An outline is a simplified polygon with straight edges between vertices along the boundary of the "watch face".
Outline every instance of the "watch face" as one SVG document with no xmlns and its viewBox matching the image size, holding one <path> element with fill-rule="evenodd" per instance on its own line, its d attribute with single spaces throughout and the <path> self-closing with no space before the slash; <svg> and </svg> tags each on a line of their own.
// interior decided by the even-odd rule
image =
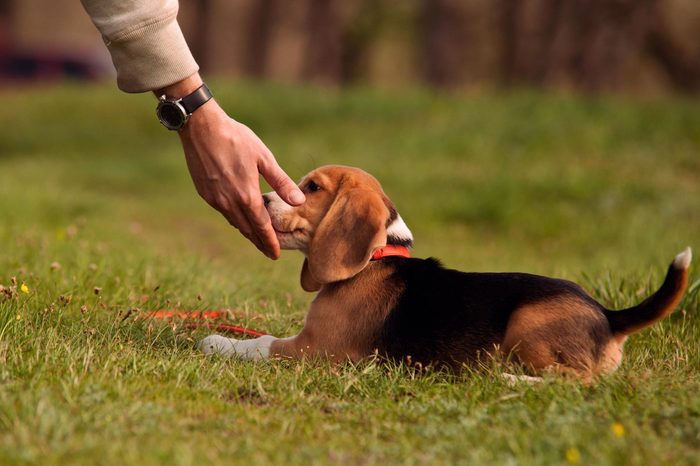
<svg viewBox="0 0 700 466">
<path fill-rule="evenodd" d="M 157 115 L 162 124 L 167 128 L 173 130 L 177 130 L 184 126 L 187 119 L 185 112 L 178 103 L 167 101 L 161 101 L 157 109 Z"/>
</svg>

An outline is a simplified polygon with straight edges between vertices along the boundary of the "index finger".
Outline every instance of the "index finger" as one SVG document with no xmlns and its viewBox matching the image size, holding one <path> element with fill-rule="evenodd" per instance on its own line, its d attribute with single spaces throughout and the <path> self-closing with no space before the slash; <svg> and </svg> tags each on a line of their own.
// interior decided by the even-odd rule
<svg viewBox="0 0 700 466">
<path fill-rule="evenodd" d="M 294 206 L 302 204 L 305 200 L 305 196 L 295 183 L 282 169 L 278 164 L 272 154 L 268 151 L 267 158 L 260 163 L 258 168 L 261 174 L 279 196 L 287 203 Z"/>
<path fill-rule="evenodd" d="M 262 195 L 258 194 L 257 198 L 251 199 L 250 203 L 243 208 L 243 213 L 247 218 L 255 236 L 258 238 L 262 247 L 262 251 L 272 259 L 278 259 L 280 255 L 280 245 L 272 225 L 270 217 L 264 206 Z"/>
</svg>

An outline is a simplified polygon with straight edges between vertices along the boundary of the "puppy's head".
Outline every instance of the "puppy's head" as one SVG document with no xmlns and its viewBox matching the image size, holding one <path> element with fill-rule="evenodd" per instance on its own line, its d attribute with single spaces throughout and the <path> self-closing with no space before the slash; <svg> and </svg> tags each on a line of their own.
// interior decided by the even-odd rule
<svg viewBox="0 0 700 466">
<path fill-rule="evenodd" d="M 275 193 L 264 194 L 265 205 L 269 213 L 282 249 L 298 249 L 306 255 L 301 276 L 302 287 L 307 291 L 316 291 L 326 284 L 351 278 L 366 267 L 374 251 L 387 244 L 412 245 L 412 235 L 376 179 L 360 169 L 340 166 L 324 166 L 313 171 L 302 179 L 299 186 L 306 196 L 306 203 L 296 207 L 289 206 Z"/>
</svg>

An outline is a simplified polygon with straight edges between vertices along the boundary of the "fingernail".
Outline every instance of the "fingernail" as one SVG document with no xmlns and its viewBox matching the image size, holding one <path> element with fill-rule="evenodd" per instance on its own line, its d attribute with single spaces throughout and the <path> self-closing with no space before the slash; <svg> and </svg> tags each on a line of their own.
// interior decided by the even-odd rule
<svg viewBox="0 0 700 466">
<path fill-rule="evenodd" d="M 300 204 L 304 202 L 305 198 L 304 194 L 300 191 L 299 190 L 295 190 L 289 195 L 289 199 L 292 203 L 296 204 Z"/>
</svg>

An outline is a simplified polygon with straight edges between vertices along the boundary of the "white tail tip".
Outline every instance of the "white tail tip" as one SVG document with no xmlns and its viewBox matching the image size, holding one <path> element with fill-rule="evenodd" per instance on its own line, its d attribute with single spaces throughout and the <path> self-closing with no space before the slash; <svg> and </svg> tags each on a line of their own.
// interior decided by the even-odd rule
<svg viewBox="0 0 700 466">
<path fill-rule="evenodd" d="M 678 269 L 687 269 L 691 263 L 692 257 L 692 251 L 690 247 L 688 247 L 676 256 L 673 262 L 674 267 Z"/>
</svg>

